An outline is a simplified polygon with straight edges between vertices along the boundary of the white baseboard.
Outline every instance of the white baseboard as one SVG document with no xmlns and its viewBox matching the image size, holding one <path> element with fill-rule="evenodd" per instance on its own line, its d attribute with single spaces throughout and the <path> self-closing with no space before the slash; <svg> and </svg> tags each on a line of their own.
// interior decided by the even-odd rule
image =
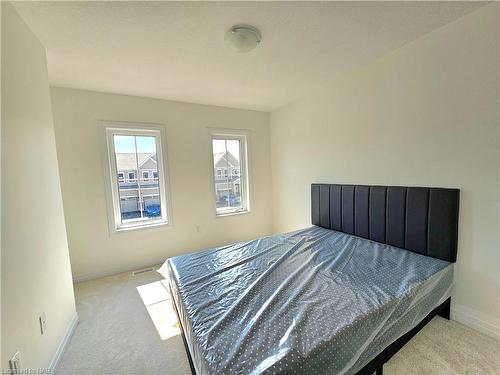
<svg viewBox="0 0 500 375">
<path fill-rule="evenodd" d="M 88 273 L 89 274 L 79 275 L 73 276 L 73 283 L 78 283 L 93 280 L 104 277 L 112 276 L 120 273 L 129 271 L 128 269 L 116 268 L 111 269 L 113 270 L 108 270 L 104 272 Z"/>
<path fill-rule="evenodd" d="M 49 373 L 54 374 L 58 366 L 62 356 L 64 353 L 70 340 L 74 333 L 76 327 L 78 323 L 78 316 L 76 312 L 66 331 L 49 365 Z"/>
<path fill-rule="evenodd" d="M 467 326 L 485 334 L 495 338 L 500 339 L 500 321 L 494 317 L 485 314 L 478 311 L 465 306 L 456 304 L 452 304 L 451 311 L 451 319 Z"/>
<path fill-rule="evenodd" d="M 128 268 L 118 267 L 108 270 L 104 272 L 91 273 L 82 275 L 73 276 L 73 283 L 78 283 L 93 280 L 100 278 L 117 275 L 122 273 L 131 272 L 136 270 L 141 269 L 152 267 L 158 268 L 164 261 L 157 263 L 153 265 L 149 264 L 143 265 L 139 265 L 133 268 Z"/>
</svg>

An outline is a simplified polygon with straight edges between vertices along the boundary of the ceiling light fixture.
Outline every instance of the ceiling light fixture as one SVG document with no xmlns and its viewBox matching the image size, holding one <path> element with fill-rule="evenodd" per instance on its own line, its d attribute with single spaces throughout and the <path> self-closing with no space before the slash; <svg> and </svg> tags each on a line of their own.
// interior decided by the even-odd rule
<svg viewBox="0 0 500 375">
<path fill-rule="evenodd" d="M 260 31 L 256 28 L 250 25 L 235 25 L 228 30 L 225 35 L 225 41 L 234 49 L 239 52 L 247 52 L 255 48 L 261 41 L 262 37 Z"/>
</svg>

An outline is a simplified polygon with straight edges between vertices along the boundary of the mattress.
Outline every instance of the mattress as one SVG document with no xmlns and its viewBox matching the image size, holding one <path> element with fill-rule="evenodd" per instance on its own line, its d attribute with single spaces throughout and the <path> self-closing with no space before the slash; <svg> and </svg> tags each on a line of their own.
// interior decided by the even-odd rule
<svg viewBox="0 0 500 375">
<path fill-rule="evenodd" d="M 390 344 L 416 325 L 430 312 L 450 296 L 453 278 L 453 267 L 451 263 L 336 231 L 314 226 L 303 230 L 266 237 L 168 259 L 159 271 L 169 282 L 197 374 L 354 374 Z"/>
</svg>

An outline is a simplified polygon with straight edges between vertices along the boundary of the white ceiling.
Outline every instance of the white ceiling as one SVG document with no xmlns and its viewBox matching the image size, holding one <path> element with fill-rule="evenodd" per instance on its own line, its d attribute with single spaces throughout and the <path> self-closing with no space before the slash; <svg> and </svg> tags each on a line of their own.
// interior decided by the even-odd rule
<svg viewBox="0 0 500 375">
<path fill-rule="evenodd" d="M 46 47 L 48 52 L 49 79 L 52 85 L 127 94 L 214 105 L 269 111 L 302 97 L 340 72 L 356 67 L 409 42 L 484 5 L 480 2 L 148 2 L 15 2 L 18 11 Z M 254 50 L 245 54 L 234 53 L 223 41 L 225 31 L 236 23 L 250 23 L 262 31 L 264 41 Z"/>
</svg>

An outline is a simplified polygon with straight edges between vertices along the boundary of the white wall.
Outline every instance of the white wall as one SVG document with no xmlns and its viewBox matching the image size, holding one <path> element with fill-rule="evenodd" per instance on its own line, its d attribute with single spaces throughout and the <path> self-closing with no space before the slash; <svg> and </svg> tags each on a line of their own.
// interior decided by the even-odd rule
<svg viewBox="0 0 500 375">
<path fill-rule="evenodd" d="M 310 183 L 317 182 L 456 187 L 461 189 L 461 197 L 458 259 L 453 302 L 455 318 L 488 332 L 500 335 L 500 158 L 499 135 L 499 35 L 498 4 L 492 4 L 408 44 L 361 69 L 339 78 L 328 87 L 271 114 L 271 147 L 273 182 L 274 230 L 280 232 L 310 225 Z"/>
<path fill-rule="evenodd" d="M 1 73 L 2 109 L 1 170 L 2 196 L 1 217 L 2 273 L 1 293 L 2 305 L 2 339 L 1 368 L 9 368 L 8 360 L 19 348 L 23 368 L 47 368 L 53 361 L 53 357 L 73 320 L 76 316 L 57 162 L 53 123 L 51 109 L 45 50 L 18 15 L 10 3 L 2 2 L 2 54 Z M 46 333 L 41 336 L 38 319 L 42 311 L 46 313 L 48 325 Z"/>
<path fill-rule="evenodd" d="M 142 267 L 162 262 L 168 257 L 209 247 L 257 237 L 271 233 L 272 229 L 269 140 L 269 115 L 265 113 L 183 103 L 136 97 L 59 88 L 52 88 L 52 97 L 61 180 L 73 277 L 78 280 Z M 171 191 L 173 225 L 110 235 L 108 230 L 105 192 L 101 154 L 101 135 L 97 125 L 99 120 L 106 120 L 164 124 L 166 131 L 168 169 Z M 253 206 L 250 214 L 220 218 L 215 218 L 210 173 L 210 153 L 207 127 L 249 129 L 251 133 L 251 171 L 253 179 Z M 195 231 L 198 224 L 200 232 Z"/>
</svg>

